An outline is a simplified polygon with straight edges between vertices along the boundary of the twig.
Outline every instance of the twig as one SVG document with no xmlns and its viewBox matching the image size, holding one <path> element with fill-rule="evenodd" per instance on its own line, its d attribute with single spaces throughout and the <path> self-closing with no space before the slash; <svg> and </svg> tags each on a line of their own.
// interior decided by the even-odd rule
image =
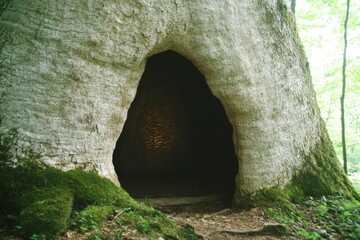
<svg viewBox="0 0 360 240">
<path fill-rule="evenodd" d="M 205 215 L 204 218 L 208 218 L 214 216 L 221 215 L 230 211 L 232 210 L 228 208 L 227 208 L 225 209 L 224 209 L 218 212 L 212 213 L 214 214 Z"/>
</svg>

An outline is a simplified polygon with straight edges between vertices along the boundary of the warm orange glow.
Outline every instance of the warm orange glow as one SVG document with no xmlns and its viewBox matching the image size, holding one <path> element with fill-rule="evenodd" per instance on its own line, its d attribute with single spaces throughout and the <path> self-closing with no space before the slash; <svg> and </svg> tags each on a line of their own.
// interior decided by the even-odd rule
<svg viewBox="0 0 360 240">
<path fill-rule="evenodd" d="M 159 102 L 155 102 L 157 103 L 148 104 L 143 111 L 139 126 L 138 131 L 142 137 L 142 140 L 146 150 L 150 152 L 157 153 L 161 153 L 170 152 L 174 145 L 176 138 L 176 126 L 175 115 L 174 111 L 167 106 Z"/>
</svg>

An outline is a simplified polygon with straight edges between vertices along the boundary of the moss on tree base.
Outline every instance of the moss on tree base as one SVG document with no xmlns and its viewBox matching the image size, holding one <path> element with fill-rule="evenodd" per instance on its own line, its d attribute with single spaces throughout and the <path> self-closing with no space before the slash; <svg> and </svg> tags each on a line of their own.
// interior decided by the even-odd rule
<svg viewBox="0 0 360 240">
<path fill-rule="evenodd" d="M 0 217 L 6 221 L 1 221 L 1 227 L 6 227 L 12 229 L 17 229 L 17 234 L 25 238 L 38 237 L 53 239 L 70 227 L 75 230 L 83 233 L 100 228 L 102 224 L 109 217 L 113 217 L 120 211 L 124 216 L 131 213 L 133 222 L 123 222 L 127 229 L 135 229 L 141 233 L 155 238 L 168 236 L 177 239 L 198 239 L 193 231 L 179 226 L 169 220 L 158 211 L 134 200 L 123 190 L 115 185 L 110 180 L 100 177 L 96 172 L 86 172 L 79 169 L 66 172 L 38 163 L 36 159 L 21 159 L 16 168 L 6 163 L 7 159 L 0 159 Z M 140 226 L 136 225 L 141 222 Z"/>
<path fill-rule="evenodd" d="M 336 156 L 336 154 L 331 141 L 324 126 L 326 124 L 322 123 L 323 128 L 321 132 L 323 133 L 319 142 L 315 147 L 311 154 L 304 155 L 305 162 L 302 169 L 297 172 L 293 177 L 291 184 L 284 189 L 291 189 L 289 196 L 294 200 L 297 198 L 296 195 L 319 197 L 329 195 L 341 195 L 345 197 L 360 199 L 358 193 L 356 192 L 348 178 L 344 172 Z M 290 193 L 294 192 L 294 194 Z"/>
<path fill-rule="evenodd" d="M 19 224 L 22 228 L 23 234 L 26 238 L 30 237 L 34 234 L 43 234 L 49 239 L 55 238 L 58 235 L 66 230 L 69 218 L 71 213 L 72 207 L 73 197 L 71 193 L 64 191 L 64 195 L 58 195 L 52 198 L 39 201 L 33 203 L 23 209 L 20 214 L 19 219 Z"/>
<path fill-rule="evenodd" d="M 324 196 L 338 196 L 340 195 L 346 198 L 360 200 L 360 195 L 356 192 L 348 178 L 344 172 L 338 160 L 330 139 L 325 128 L 325 123 L 322 122 L 322 135 L 318 143 L 310 154 L 304 154 L 304 162 L 303 167 L 299 170 L 297 170 L 289 184 L 284 187 L 274 187 L 261 190 L 254 194 L 243 197 L 242 201 L 238 205 L 239 208 L 246 208 L 256 206 L 265 206 L 282 205 L 282 208 L 291 208 L 291 203 L 298 203 L 302 202 L 308 197 L 318 198 Z"/>
</svg>

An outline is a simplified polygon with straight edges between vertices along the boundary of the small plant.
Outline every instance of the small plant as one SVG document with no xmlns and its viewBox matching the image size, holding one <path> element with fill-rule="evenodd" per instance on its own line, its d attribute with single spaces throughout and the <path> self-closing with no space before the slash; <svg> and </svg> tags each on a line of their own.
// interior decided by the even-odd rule
<svg viewBox="0 0 360 240">
<path fill-rule="evenodd" d="M 267 213 L 268 217 L 273 219 L 283 224 L 288 225 L 292 225 L 300 221 L 301 221 L 301 216 L 296 212 L 287 212 L 285 213 L 282 209 L 276 208 L 268 208 Z"/>
<path fill-rule="evenodd" d="M 14 228 L 14 232 L 18 235 L 22 235 L 23 231 L 23 227 L 19 225 L 16 225 Z"/>
<path fill-rule="evenodd" d="M 115 207 L 113 206 L 100 206 L 90 205 L 80 212 L 75 211 L 71 219 L 71 223 L 70 224 L 71 228 L 76 230 L 79 232 L 84 233 L 98 229 L 101 225 L 109 216 L 113 215 L 115 211 Z"/>
<path fill-rule="evenodd" d="M 327 239 L 330 237 L 338 239 L 360 239 L 360 203 L 355 200 L 350 200 L 340 196 L 326 196 L 316 199 L 310 197 L 302 204 L 296 206 L 295 212 L 283 211 L 279 208 L 268 208 L 267 213 L 268 217 L 288 226 L 292 235 L 295 237 L 301 237 L 304 239 Z"/>
<path fill-rule="evenodd" d="M 120 240 L 122 237 L 123 233 L 121 232 L 115 232 L 114 235 L 115 240 Z"/>
<path fill-rule="evenodd" d="M 360 203 L 354 200 L 349 200 L 345 199 L 340 196 L 331 196 L 329 197 L 322 197 L 321 199 L 315 200 L 311 199 L 304 204 L 312 207 L 317 210 L 314 212 L 309 212 L 310 216 L 320 222 L 325 222 L 328 229 L 334 229 L 339 236 L 344 239 L 360 239 Z"/>
<path fill-rule="evenodd" d="M 99 235 L 93 234 L 91 235 L 90 235 L 88 239 L 91 240 L 102 240 L 103 238 Z"/>
<path fill-rule="evenodd" d="M 45 240 L 46 238 L 47 237 L 43 234 L 34 234 L 28 239 L 33 240 Z"/>
<path fill-rule="evenodd" d="M 97 224 L 93 219 L 93 215 L 91 214 L 80 214 L 79 212 L 75 212 L 73 218 L 72 222 L 70 224 L 71 228 L 76 230 L 81 233 L 84 233 L 95 230 L 98 228 Z"/>
<path fill-rule="evenodd" d="M 322 239 L 321 235 L 319 233 L 315 232 L 308 232 L 308 231 L 303 229 L 303 230 L 297 232 L 296 235 L 299 236 L 300 236 L 306 239 L 313 240 Z"/>
</svg>

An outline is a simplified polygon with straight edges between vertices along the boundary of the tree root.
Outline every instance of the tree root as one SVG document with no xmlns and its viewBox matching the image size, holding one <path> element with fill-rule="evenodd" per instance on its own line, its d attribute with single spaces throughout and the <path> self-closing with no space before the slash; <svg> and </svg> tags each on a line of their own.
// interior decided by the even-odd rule
<svg viewBox="0 0 360 240">
<path fill-rule="evenodd" d="M 246 236 L 265 235 L 269 235 L 282 236 L 287 234 L 288 230 L 286 226 L 282 224 L 274 223 L 265 223 L 262 227 L 257 229 L 248 231 L 238 230 L 228 230 L 226 229 L 222 230 L 218 230 L 211 233 L 211 235 L 219 233 L 222 234 L 241 235 Z"/>
</svg>

